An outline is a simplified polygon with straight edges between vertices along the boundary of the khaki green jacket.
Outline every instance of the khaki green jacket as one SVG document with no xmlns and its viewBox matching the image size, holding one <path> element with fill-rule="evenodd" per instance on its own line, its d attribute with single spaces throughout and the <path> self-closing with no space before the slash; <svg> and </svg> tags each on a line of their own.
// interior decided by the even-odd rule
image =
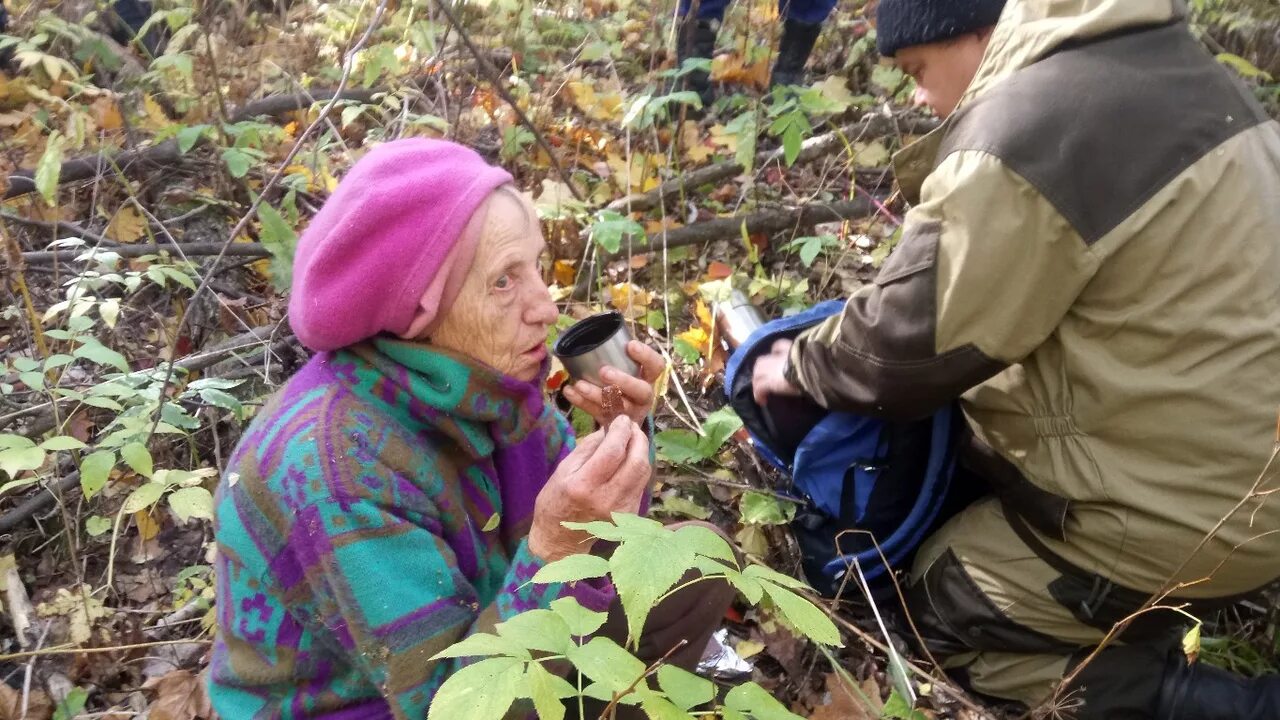
<svg viewBox="0 0 1280 720">
<path fill-rule="evenodd" d="M 895 157 L 900 185 L 912 204 L 900 243 L 872 283 L 851 297 L 845 311 L 797 340 L 787 374 L 824 406 L 892 417 L 921 417 L 958 396 L 977 439 L 968 458 L 997 483 L 998 491 L 1053 552 L 1078 567 L 1145 593 L 1161 585 L 1254 485 L 1272 453 L 1280 399 L 1280 128 L 1190 33 L 1181 0 L 1009 0 L 976 77 L 957 110 L 941 127 Z M 1184 582 L 1212 575 L 1213 579 L 1177 591 L 1187 597 L 1217 597 L 1250 590 L 1280 575 L 1280 500 L 1246 503 L 1177 575 Z"/>
</svg>

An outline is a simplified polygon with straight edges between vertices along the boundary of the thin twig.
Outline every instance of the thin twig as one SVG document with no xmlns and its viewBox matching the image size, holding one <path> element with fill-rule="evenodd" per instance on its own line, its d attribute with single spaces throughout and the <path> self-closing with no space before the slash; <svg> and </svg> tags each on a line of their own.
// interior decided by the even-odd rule
<svg viewBox="0 0 1280 720">
<path fill-rule="evenodd" d="M 108 647 L 86 648 L 67 645 L 61 645 L 39 650 L 26 651 L 0 655 L 0 662 L 4 662 L 33 657 L 51 655 L 84 654 L 123 651 L 181 644 L 197 644 L 210 645 L 213 641 L 196 639 L 188 639 L 184 640 L 167 640 Z"/>
<path fill-rule="evenodd" d="M 559 176 L 579 202 L 587 202 L 585 198 L 572 181 L 553 149 L 539 129 L 534 125 L 502 82 L 500 77 L 487 58 L 475 45 L 448 4 L 447 0 L 435 0 L 435 4 L 458 34 L 460 38 L 474 57 L 479 68 L 494 89 L 512 109 L 521 123 L 530 131 L 541 148 L 547 153 L 551 163 Z"/>
</svg>

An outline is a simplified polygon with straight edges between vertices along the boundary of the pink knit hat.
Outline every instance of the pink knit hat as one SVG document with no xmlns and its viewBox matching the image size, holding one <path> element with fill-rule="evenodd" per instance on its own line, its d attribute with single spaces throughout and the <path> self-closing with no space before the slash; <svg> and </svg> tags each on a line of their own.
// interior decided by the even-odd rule
<svg viewBox="0 0 1280 720">
<path fill-rule="evenodd" d="M 297 245 L 293 267 L 293 287 L 289 305 L 290 324 L 303 344 L 315 351 L 336 350 L 381 333 L 404 334 L 423 312 L 430 316 L 453 299 L 471 265 L 480 233 L 464 232 L 477 209 L 496 188 L 513 180 L 506 171 L 489 165 L 473 150 L 449 141 L 414 138 L 385 143 L 368 152 L 350 170 L 309 225 Z M 430 287 L 432 298 L 421 302 Z"/>
</svg>

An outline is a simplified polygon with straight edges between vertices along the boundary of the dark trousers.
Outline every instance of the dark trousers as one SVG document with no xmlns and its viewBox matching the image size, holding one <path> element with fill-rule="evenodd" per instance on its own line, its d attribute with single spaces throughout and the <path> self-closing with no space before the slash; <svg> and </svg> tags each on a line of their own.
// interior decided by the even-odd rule
<svg viewBox="0 0 1280 720">
<path fill-rule="evenodd" d="M 809 24 L 819 24 L 825 21 L 836 5 L 836 0 L 779 0 L 779 14 L 783 17 Z M 731 0 L 681 0 L 679 8 L 680 17 L 687 16 L 696 3 L 696 17 L 700 19 L 722 19 Z"/>
</svg>

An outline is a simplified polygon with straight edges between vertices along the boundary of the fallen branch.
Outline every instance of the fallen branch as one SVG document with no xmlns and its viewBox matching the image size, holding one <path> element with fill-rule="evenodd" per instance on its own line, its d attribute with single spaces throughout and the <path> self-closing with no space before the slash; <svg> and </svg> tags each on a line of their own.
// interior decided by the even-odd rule
<svg viewBox="0 0 1280 720">
<path fill-rule="evenodd" d="M 875 212 L 875 205 L 862 195 L 853 199 L 821 204 L 816 203 L 793 208 L 780 208 L 764 210 L 749 214 L 711 220 L 650 235 L 646 238 L 644 248 L 631 247 L 632 252 L 659 252 L 665 247 L 669 249 L 741 236 L 744 223 L 748 234 L 764 233 L 771 234 L 795 227 L 840 221 L 867 216 Z M 619 253 L 609 255 L 610 260 L 624 254 L 620 249 Z"/>
<path fill-rule="evenodd" d="M 805 141 L 795 162 L 802 163 L 826 156 L 841 148 L 846 140 L 851 142 L 861 137 L 879 137 L 898 130 L 911 134 L 927 133 L 938 126 L 937 120 L 918 119 L 902 121 L 892 116 L 875 115 L 867 117 L 838 129 Z M 744 172 L 745 166 L 735 161 L 725 161 L 683 173 L 647 192 L 629 195 L 609 203 L 607 209 L 622 212 L 646 211 L 658 206 L 663 201 L 682 192 L 690 192 L 701 186 L 732 178 Z M 758 153 L 754 162 L 757 169 L 784 159 L 784 149 L 779 148 Z"/>
<path fill-rule="evenodd" d="M 119 166 L 122 170 L 148 166 L 154 166 L 176 162 L 181 156 L 176 139 L 145 148 L 123 151 L 115 154 L 101 153 L 74 158 L 63 163 L 59 172 L 58 179 L 60 184 L 88 179 L 96 177 L 102 168 L 109 165 Z M 9 175 L 2 199 L 7 199 L 35 191 L 34 170 L 16 170 Z"/>
<path fill-rule="evenodd" d="M 178 245 L 184 255 L 191 257 L 200 256 L 215 256 L 221 253 L 226 256 L 261 258 L 269 257 L 270 253 L 261 243 L 235 243 L 227 247 L 225 253 L 222 252 L 224 244 L 220 242 L 192 243 Z M 122 245 L 105 248 L 100 248 L 100 252 L 111 252 L 123 258 L 134 258 L 166 252 L 172 254 L 175 248 L 169 244 L 141 243 L 143 244 Z M 63 250 L 23 252 L 22 257 L 27 264 L 70 261 L 75 259 L 87 251 L 84 247 Z"/>
<path fill-rule="evenodd" d="M 104 152 L 74 158 L 62 163 L 57 180 L 61 184 L 90 179 L 97 176 L 101 168 L 113 164 L 123 169 L 169 164 L 177 161 L 182 156 L 176 140 L 169 140 L 150 147 L 125 151 L 114 154 Z M 349 100 L 368 102 L 379 92 L 386 92 L 387 88 L 357 89 L 330 88 L 308 92 L 262 98 L 248 103 L 231 114 L 231 122 L 238 122 L 262 116 L 278 117 L 292 111 L 305 110 L 314 102 Z M 8 176 L 8 184 L 4 191 L 3 200 L 35 191 L 34 169 L 16 170 Z"/>
</svg>

